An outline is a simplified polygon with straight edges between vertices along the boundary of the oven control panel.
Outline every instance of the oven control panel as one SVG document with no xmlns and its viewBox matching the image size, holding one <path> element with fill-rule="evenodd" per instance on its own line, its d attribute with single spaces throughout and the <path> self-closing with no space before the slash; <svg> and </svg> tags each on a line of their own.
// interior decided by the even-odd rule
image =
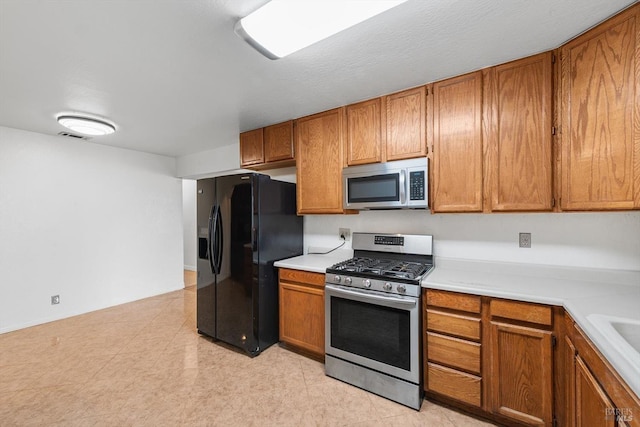
<svg viewBox="0 0 640 427">
<path fill-rule="evenodd" d="M 374 245 L 399 246 L 404 246 L 404 236 L 376 235 L 374 237 Z"/>
<path fill-rule="evenodd" d="M 421 289 L 420 285 L 413 285 L 395 282 L 394 281 L 382 280 L 349 276 L 343 276 L 338 274 L 326 273 L 325 280 L 327 284 L 341 285 L 344 288 L 358 288 L 367 291 L 374 291 L 382 293 L 392 293 L 392 294 L 408 296 L 416 298 L 420 296 Z M 357 292 L 359 290 L 355 289 L 353 290 Z"/>
</svg>

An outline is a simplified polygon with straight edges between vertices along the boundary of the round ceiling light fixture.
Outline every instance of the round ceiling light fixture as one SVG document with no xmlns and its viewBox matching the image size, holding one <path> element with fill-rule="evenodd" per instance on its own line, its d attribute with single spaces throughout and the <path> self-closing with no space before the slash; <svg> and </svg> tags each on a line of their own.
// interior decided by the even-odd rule
<svg viewBox="0 0 640 427">
<path fill-rule="evenodd" d="M 106 121 L 99 119 L 77 115 L 69 114 L 62 114 L 57 117 L 58 123 L 75 132 L 86 135 L 97 136 L 107 135 L 115 132 L 116 129 L 114 125 Z"/>
</svg>

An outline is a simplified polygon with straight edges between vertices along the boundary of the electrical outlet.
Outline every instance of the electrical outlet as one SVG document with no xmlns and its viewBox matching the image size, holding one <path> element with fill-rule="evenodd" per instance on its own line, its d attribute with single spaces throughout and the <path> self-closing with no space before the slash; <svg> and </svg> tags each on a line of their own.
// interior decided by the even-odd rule
<svg viewBox="0 0 640 427">
<path fill-rule="evenodd" d="M 342 240 L 343 236 L 345 241 L 349 241 L 351 236 L 351 232 L 349 228 L 339 228 L 339 236 Z"/>
<path fill-rule="evenodd" d="M 51 296 L 51 304 L 54 305 L 59 304 L 60 302 L 60 296 L 58 295 L 53 295 L 55 296 Z"/>
<path fill-rule="evenodd" d="M 531 248 L 531 233 L 519 233 L 519 247 L 524 248 Z"/>
</svg>

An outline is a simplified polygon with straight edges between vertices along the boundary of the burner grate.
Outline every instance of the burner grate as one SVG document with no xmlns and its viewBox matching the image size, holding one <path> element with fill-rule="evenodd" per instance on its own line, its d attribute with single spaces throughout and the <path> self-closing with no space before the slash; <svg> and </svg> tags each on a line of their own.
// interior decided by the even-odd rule
<svg viewBox="0 0 640 427">
<path fill-rule="evenodd" d="M 361 257 L 355 257 L 334 265 L 330 269 L 337 272 L 352 273 L 361 273 L 368 276 L 375 277 L 377 276 L 412 280 L 421 277 L 430 267 L 430 265 L 421 263 L 387 259 L 380 259 Z"/>
</svg>

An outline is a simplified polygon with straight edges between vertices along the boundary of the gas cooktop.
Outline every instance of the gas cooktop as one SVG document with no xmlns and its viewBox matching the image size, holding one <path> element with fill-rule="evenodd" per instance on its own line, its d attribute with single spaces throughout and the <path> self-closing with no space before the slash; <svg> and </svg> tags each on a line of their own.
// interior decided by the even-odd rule
<svg viewBox="0 0 640 427">
<path fill-rule="evenodd" d="M 416 262 L 379 258 L 359 257 L 355 257 L 329 267 L 326 272 L 354 275 L 361 277 L 404 279 L 414 280 L 420 278 L 434 266 L 428 263 Z"/>
<path fill-rule="evenodd" d="M 394 282 L 419 285 L 422 278 L 426 276 L 433 268 L 432 243 L 432 236 L 424 235 L 410 235 L 363 233 L 353 233 L 353 241 L 354 257 L 331 266 L 326 271 L 329 283 L 344 283 L 351 286 L 361 282 L 352 280 L 351 278 L 362 278 L 387 282 Z"/>
</svg>

